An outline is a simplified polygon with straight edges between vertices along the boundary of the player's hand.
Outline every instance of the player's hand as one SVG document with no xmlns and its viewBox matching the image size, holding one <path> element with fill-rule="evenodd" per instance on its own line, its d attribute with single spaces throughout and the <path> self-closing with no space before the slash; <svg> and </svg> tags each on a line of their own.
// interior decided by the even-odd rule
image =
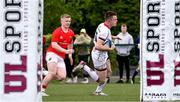
<svg viewBox="0 0 180 102">
<path fill-rule="evenodd" d="M 69 49 L 69 54 L 70 54 L 74 53 L 74 49 Z"/>
<path fill-rule="evenodd" d="M 115 49 L 115 45 L 113 43 L 110 49 L 113 50 Z"/>
<path fill-rule="evenodd" d="M 70 54 L 74 53 L 74 50 L 72 49 L 68 49 L 66 52 L 66 54 Z"/>
<path fill-rule="evenodd" d="M 122 40 L 122 38 L 118 36 L 117 37 L 118 40 Z"/>
<path fill-rule="evenodd" d="M 123 40 L 122 39 L 120 36 L 113 36 L 113 39 Z"/>
</svg>

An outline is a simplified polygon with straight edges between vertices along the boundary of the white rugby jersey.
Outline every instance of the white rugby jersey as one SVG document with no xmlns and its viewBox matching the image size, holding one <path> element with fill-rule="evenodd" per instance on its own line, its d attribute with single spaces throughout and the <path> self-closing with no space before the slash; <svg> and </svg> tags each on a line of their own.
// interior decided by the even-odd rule
<svg viewBox="0 0 180 102">
<path fill-rule="evenodd" d="M 116 38 L 114 43 L 117 44 L 134 44 L 133 37 L 131 35 L 131 33 L 130 35 L 127 31 L 125 34 L 120 33 L 116 36 L 118 36 L 122 39 L 121 40 L 117 39 Z M 116 46 L 116 50 L 118 55 L 123 56 L 129 56 L 130 54 L 130 52 L 133 47 L 134 46 Z"/>
<path fill-rule="evenodd" d="M 94 44 L 96 44 L 97 39 L 105 40 L 104 41 L 105 43 L 108 39 L 112 41 L 111 32 L 109 28 L 103 23 L 102 23 L 100 24 L 99 25 L 96 30 L 94 38 Z M 103 63 L 105 63 L 108 57 L 108 51 L 102 51 L 95 49 L 92 50 L 92 55 L 93 59 Z"/>
</svg>

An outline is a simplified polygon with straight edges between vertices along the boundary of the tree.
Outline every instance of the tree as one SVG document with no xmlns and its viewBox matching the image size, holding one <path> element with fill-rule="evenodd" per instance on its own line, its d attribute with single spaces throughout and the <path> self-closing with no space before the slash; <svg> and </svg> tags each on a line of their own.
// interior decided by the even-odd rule
<svg viewBox="0 0 180 102">
<path fill-rule="evenodd" d="M 85 27 L 92 38 L 94 35 L 95 30 L 98 24 L 104 21 L 104 13 L 109 10 L 117 11 L 118 15 L 118 20 L 119 22 L 117 27 L 116 28 L 112 28 L 112 31 L 114 35 L 118 33 L 120 30 L 120 25 L 121 23 L 125 23 L 127 24 L 129 28 L 129 32 L 135 37 L 139 34 L 140 22 L 139 24 L 140 12 L 140 1 L 138 0 L 45 0 L 44 19 L 44 34 L 51 33 L 54 29 L 60 25 L 59 21 L 60 15 L 64 13 L 68 13 L 72 15 L 72 24 L 71 26 L 75 33 L 79 33 L 79 30 L 84 27 L 84 29 Z"/>
</svg>

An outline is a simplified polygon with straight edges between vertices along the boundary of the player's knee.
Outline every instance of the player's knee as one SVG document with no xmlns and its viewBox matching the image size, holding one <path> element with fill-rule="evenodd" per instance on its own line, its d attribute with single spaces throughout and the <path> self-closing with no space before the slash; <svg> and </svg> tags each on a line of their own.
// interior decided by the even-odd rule
<svg viewBox="0 0 180 102">
<path fill-rule="evenodd" d="M 106 82 L 103 80 L 98 83 L 100 84 L 104 84 Z"/>
<path fill-rule="evenodd" d="M 105 82 L 105 80 L 101 80 L 99 78 L 96 82 L 100 84 L 104 84 Z"/>
<path fill-rule="evenodd" d="M 65 80 L 66 76 L 60 76 L 59 75 L 58 80 L 63 81 L 61 80 Z"/>
<path fill-rule="evenodd" d="M 112 74 L 112 71 L 110 70 L 109 69 L 108 74 Z"/>
<path fill-rule="evenodd" d="M 54 77 L 56 76 L 56 73 L 54 72 L 49 72 L 47 73 Z"/>
</svg>

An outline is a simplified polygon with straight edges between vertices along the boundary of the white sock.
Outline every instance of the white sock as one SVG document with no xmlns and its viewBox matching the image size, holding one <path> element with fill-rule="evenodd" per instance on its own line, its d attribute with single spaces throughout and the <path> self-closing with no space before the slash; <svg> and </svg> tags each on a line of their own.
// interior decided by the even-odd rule
<svg viewBox="0 0 180 102">
<path fill-rule="evenodd" d="M 46 89 L 44 88 L 42 88 L 42 92 L 45 92 Z"/>
<path fill-rule="evenodd" d="M 95 92 L 101 92 L 107 83 L 108 78 L 106 78 L 103 84 L 99 84 L 97 87 Z"/>
<path fill-rule="evenodd" d="M 97 81 L 99 77 L 98 76 L 95 71 L 94 71 L 86 65 L 85 64 L 83 69 L 90 75 L 90 77 L 95 81 Z"/>
</svg>

